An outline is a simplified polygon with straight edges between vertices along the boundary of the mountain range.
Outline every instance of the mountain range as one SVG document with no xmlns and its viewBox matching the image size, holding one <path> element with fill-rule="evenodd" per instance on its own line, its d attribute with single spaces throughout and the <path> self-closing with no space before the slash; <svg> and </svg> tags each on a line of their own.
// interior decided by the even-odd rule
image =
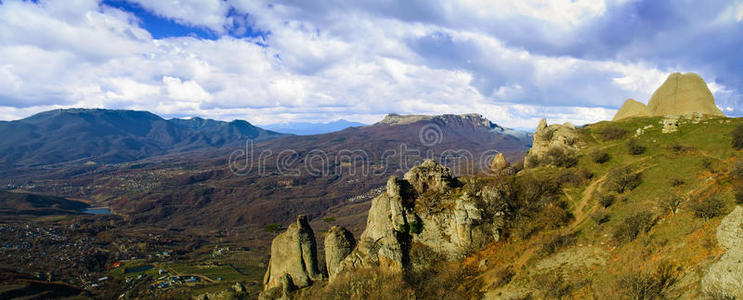
<svg viewBox="0 0 743 300">
<path fill-rule="evenodd" d="M 247 139 L 259 141 L 279 137 L 281 134 L 256 127 L 245 121 L 238 120 L 227 122 L 199 118 L 167 120 L 149 112 L 143 111 L 92 109 L 59 109 L 40 113 L 21 120 L 0 123 L 0 136 L 4 137 L 0 142 L 0 164 L 9 167 L 39 166 L 80 160 L 101 163 L 120 163 L 169 153 L 189 151 L 205 148 L 213 148 L 243 143 Z"/>
</svg>

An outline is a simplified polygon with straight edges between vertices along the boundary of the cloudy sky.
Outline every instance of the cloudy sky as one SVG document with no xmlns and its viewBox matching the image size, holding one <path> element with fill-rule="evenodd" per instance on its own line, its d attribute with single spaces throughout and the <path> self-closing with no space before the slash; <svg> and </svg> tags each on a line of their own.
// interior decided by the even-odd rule
<svg viewBox="0 0 743 300">
<path fill-rule="evenodd" d="M 531 129 L 542 116 L 553 122 L 587 123 L 610 118 L 627 97 L 645 102 L 670 72 L 698 72 L 708 83 L 720 107 L 729 115 L 743 115 L 743 1 L 625 0 L 556 0 L 548 1 L 475 0 L 273 1 L 249 0 L 89 0 L 30 1 L 0 0 L 0 120 L 18 119 L 40 111 L 65 107 L 108 108 L 148 110 L 166 117 L 200 116 L 225 120 L 242 119 L 258 124 L 299 121 L 326 122 L 342 118 L 371 124 L 390 112 L 432 114 L 477 112 L 502 125 Z"/>
</svg>

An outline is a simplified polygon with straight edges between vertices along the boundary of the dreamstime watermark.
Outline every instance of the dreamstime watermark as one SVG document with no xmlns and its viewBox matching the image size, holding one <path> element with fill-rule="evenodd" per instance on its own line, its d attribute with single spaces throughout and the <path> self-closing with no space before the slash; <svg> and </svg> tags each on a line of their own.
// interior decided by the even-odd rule
<svg viewBox="0 0 743 300">
<path fill-rule="evenodd" d="M 426 124 L 419 129 L 418 136 L 419 144 L 413 145 L 402 143 L 386 149 L 372 151 L 368 149 L 343 149 L 330 151 L 321 149 L 302 150 L 290 149 L 284 149 L 277 151 L 268 148 L 257 152 L 253 140 L 247 140 L 244 148 L 231 152 L 228 158 L 228 167 L 233 174 L 239 176 L 255 175 L 260 176 L 280 175 L 285 176 L 338 176 L 346 174 L 352 176 L 385 176 L 393 173 L 404 172 L 428 159 L 432 159 L 450 168 L 454 174 L 469 174 L 481 171 L 488 171 L 492 158 L 500 152 L 493 150 L 481 151 L 476 154 L 467 149 L 444 149 L 441 144 L 444 139 L 443 131 L 441 127 L 435 124 Z"/>
</svg>

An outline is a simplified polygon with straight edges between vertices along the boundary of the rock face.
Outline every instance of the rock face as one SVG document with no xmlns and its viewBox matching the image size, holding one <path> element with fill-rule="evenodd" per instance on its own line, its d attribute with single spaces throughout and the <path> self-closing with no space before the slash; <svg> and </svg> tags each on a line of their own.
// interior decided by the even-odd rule
<svg viewBox="0 0 743 300">
<path fill-rule="evenodd" d="M 339 226 L 333 226 L 328 232 L 324 241 L 326 266 L 328 271 L 329 279 L 332 281 L 337 273 L 338 266 L 352 251 L 356 244 L 355 240 L 352 233 L 344 228 Z"/>
<path fill-rule="evenodd" d="M 717 229 L 716 235 L 719 244 L 728 250 L 719 260 L 710 267 L 707 273 L 703 278 L 701 283 L 704 290 L 718 296 L 724 296 L 731 299 L 735 298 L 739 299 L 743 298 L 743 207 L 737 206 L 733 211 L 723 219 Z"/>
<path fill-rule="evenodd" d="M 578 141 L 578 135 L 576 131 L 575 126 L 569 123 L 547 125 L 546 119 L 542 119 L 537 127 L 534 135 L 534 139 L 532 147 L 524 159 L 524 167 L 529 168 L 542 164 L 559 164 L 558 160 L 558 156 L 573 156 L 579 150 Z"/>
<path fill-rule="evenodd" d="M 496 213 L 486 213 L 487 202 L 495 197 L 488 193 L 452 195 L 456 187 L 460 185 L 457 179 L 453 178 L 449 169 L 431 160 L 427 160 L 422 164 L 413 168 L 400 179 L 393 175 L 387 182 L 386 192 L 372 200 L 372 205 L 369 211 L 366 228 L 360 237 L 358 245 L 338 266 L 336 276 L 348 271 L 361 268 L 377 268 L 382 271 L 393 272 L 403 272 L 410 261 L 411 247 L 426 247 L 450 259 L 459 259 L 472 247 L 480 246 L 487 242 L 497 239 L 502 223 Z"/>
<path fill-rule="evenodd" d="M 627 99 L 620 109 L 618 111 L 612 120 L 615 121 L 631 117 L 647 116 L 651 115 L 646 105 L 633 99 Z"/>
<path fill-rule="evenodd" d="M 264 277 L 264 284 L 266 290 L 278 287 L 286 286 L 286 274 L 291 284 L 299 288 L 309 286 L 313 281 L 323 279 L 317 268 L 317 254 L 315 237 L 311 227 L 309 225 L 307 216 L 300 215 L 295 223 L 291 224 L 286 231 L 280 234 L 272 241 L 271 248 L 271 255 L 267 272 Z"/>
<path fill-rule="evenodd" d="M 631 117 L 648 116 L 687 115 L 697 113 L 716 116 L 725 116 L 715 104 L 714 98 L 707 85 L 703 79 L 698 75 L 694 73 L 672 73 L 666 80 L 652 95 L 647 106 L 639 102 L 629 99 L 624 103 L 613 119 L 615 121 Z"/>
</svg>

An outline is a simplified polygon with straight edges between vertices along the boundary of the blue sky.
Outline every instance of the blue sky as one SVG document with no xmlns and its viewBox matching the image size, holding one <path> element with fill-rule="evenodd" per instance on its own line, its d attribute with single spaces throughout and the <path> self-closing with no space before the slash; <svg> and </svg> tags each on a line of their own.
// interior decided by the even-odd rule
<svg viewBox="0 0 743 300">
<path fill-rule="evenodd" d="M 531 128 L 544 116 L 551 122 L 588 123 L 610 118 L 627 97 L 646 102 L 654 89 L 672 72 L 697 72 L 706 80 L 723 112 L 734 117 L 743 114 L 743 1 L 595 0 L 506 1 L 502 0 L 319 1 L 201 0 L 148 1 L 144 0 L 54 0 L 24 1 L 0 0 L 0 120 L 18 119 L 43 110 L 66 107 L 98 107 L 148 110 L 164 116 L 199 116 L 224 120 L 244 119 L 257 124 L 296 122 L 326 122 L 341 118 L 371 124 L 390 112 L 428 114 L 477 112 L 504 126 Z"/>
</svg>

